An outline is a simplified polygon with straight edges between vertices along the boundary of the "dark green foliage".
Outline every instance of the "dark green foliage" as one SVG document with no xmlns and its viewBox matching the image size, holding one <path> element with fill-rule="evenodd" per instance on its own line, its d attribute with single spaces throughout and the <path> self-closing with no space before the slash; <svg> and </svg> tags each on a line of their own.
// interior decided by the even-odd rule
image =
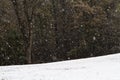
<svg viewBox="0 0 120 80">
<path fill-rule="evenodd" d="M 32 1 L 22 0 L 16 0 L 18 4 L 17 5 L 18 7 L 13 6 L 11 2 L 9 2 L 13 0 L 9 0 L 6 2 L 3 0 L 1 0 L 0 7 L 0 61 L 0 65 L 4 65 L 23 64 L 28 63 L 27 61 L 27 57 L 25 51 L 30 50 L 27 52 L 31 51 L 29 55 L 33 59 L 29 62 L 34 63 L 40 63 L 56 61 L 71 59 L 76 59 L 89 57 L 98 56 L 116 53 L 120 52 L 120 37 L 120 32 L 119 34 L 120 28 L 120 15 L 119 17 L 120 11 L 120 4 L 119 0 L 35 0 L 35 2 L 33 5 Z M 19 14 L 15 16 L 15 8 L 17 8 Z M 29 48 L 29 47 L 31 43 L 32 48 Z"/>
<path fill-rule="evenodd" d="M 14 30 L 8 30 L 5 35 L 2 39 L 3 40 L 0 40 L 1 41 L 0 44 L 0 49 L 1 47 L 0 52 L 0 65 L 4 65 L 17 64 L 24 64 L 25 62 L 25 53 L 24 55 L 22 49 L 23 47 L 22 46 L 23 44 L 21 40 L 21 37 L 19 33 Z"/>
</svg>

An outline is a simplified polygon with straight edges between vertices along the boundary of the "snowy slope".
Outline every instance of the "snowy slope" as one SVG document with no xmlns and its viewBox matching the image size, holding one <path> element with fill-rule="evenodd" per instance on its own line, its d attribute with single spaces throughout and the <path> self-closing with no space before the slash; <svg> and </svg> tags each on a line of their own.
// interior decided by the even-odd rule
<svg viewBox="0 0 120 80">
<path fill-rule="evenodd" d="M 116 54 L 114 55 L 103 56 L 101 57 L 91 58 L 75 60 L 66 61 L 53 63 L 43 64 L 29 65 L 19 66 L 1 66 L 0 69 L 0 80 L 120 80 L 120 54 Z"/>
</svg>

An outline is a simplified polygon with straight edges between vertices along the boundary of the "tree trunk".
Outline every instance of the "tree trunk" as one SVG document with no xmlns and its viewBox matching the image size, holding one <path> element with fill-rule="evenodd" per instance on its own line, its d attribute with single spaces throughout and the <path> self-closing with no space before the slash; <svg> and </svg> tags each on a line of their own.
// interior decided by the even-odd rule
<svg viewBox="0 0 120 80">
<path fill-rule="evenodd" d="M 33 25 L 29 26 L 29 37 L 27 50 L 26 52 L 27 62 L 29 64 L 33 63 L 32 62 L 32 41 L 33 43 L 32 38 L 32 26 Z"/>
<path fill-rule="evenodd" d="M 29 9 L 28 4 L 26 0 L 23 1 L 23 6 L 24 14 L 21 14 L 20 11 L 22 10 L 19 8 L 20 6 L 17 1 L 18 0 L 11 0 L 11 1 L 13 5 L 14 10 L 16 15 L 19 27 L 23 37 L 24 44 L 23 47 L 24 45 L 23 49 L 26 56 L 26 59 L 28 64 L 32 63 L 32 41 L 33 43 L 32 39 L 32 35 L 33 33 L 32 34 L 33 22 L 33 7 L 31 13 L 29 13 Z M 22 17 L 24 15 L 25 17 L 24 18 L 26 19 L 21 19 L 21 15 Z"/>
<path fill-rule="evenodd" d="M 52 16 L 53 16 L 54 22 L 53 21 L 54 33 L 55 33 L 55 50 L 54 50 L 54 53 L 52 57 L 55 57 L 55 58 L 53 58 L 53 61 L 56 61 L 57 58 L 57 52 L 59 51 L 57 50 L 59 46 L 59 40 L 58 40 L 58 24 L 57 24 L 57 17 L 59 16 L 57 15 L 57 10 L 59 10 L 57 9 L 57 0 L 51 0 L 52 3 Z M 55 60 L 54 60 L 55 59 Z"/>
</svg>

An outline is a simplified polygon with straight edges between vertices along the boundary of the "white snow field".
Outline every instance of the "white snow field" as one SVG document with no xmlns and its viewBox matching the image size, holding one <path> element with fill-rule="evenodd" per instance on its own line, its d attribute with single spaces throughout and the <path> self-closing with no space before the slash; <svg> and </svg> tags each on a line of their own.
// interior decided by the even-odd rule
<svg viewBox="0 0 120 80">
<path fill-rule="evenodd" d="M 0 69 L 0 80 L 120 80 L 120 54 L 115 54 L 113 55 L 104 56 L 98 57 L 90 58 L 74 60 L 65 61 L 52 63 L 42 64 L 27 65 L 7 66 L 1 66 Z"/>
</svg>

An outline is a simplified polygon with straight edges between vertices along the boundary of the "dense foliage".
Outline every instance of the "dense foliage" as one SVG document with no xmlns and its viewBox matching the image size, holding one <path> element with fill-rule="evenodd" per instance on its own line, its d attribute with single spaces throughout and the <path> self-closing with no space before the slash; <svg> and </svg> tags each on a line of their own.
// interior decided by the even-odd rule
<svg viewBox="0 0 120 80">
<path fill-rule="evenodd" d="M 76 59 L 88 57 L 104 55 L 116 53 L 120 52 L 120 37 L 119 39 L 120 33 L 119 34 L 120 28 L 120 1 L 118 0 L 0 0 L 0 65 L 26 64 L 27 63 L 41 63 L 55 61 L 72 59 Z"/>
</svg>

